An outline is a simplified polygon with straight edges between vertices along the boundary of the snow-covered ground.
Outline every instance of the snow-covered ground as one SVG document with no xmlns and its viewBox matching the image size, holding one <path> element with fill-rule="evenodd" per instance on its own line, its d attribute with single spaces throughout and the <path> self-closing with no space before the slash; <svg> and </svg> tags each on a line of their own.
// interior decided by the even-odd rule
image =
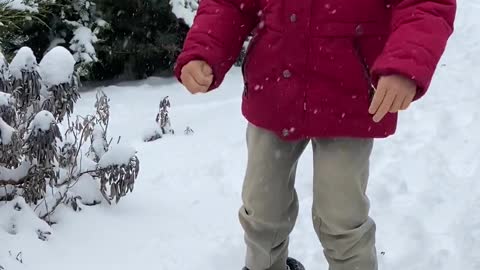
<svg viewBox="0 0 480 270">
<path fill-rule="evenodd" d="M 135 145 L 140 159 L 141 171 L 134 191 L 117 205 L 88 207 L 77 213 L 61 209 L 59 223 L 54 226 L 47 242 L 39 240 L 32 228 L 42 228 L 42 224 L 28 224 L 15 235 L 10 235 L 0 219 L 0 269 L 11 270 L 75 270 L 126 269 L 159 270 L 240 269 L 243 264 L 244 248 L 241 228 L 237 221 L 237 212 L 240 206 L 240 193 L 246 160 L 245 133 L 246 123 L 240 113 L 241 71 L 233 68 L 221 89 L 208 95 L 190 96 L 175 80 L 153 79 L 103 88 L 111 99 L 111 136 L 122 135 L 122 140 Z M 372 203 L 372 215 L 378 226 L 378 247 L 381 270 L 480 270 L 480 78 L 480 37 L 480 0 L 460 0 L 456 32 L 442 61 L 429 94 L 401 116 L 398 133 L 390 139 L 378 141 L 374 150 L 369 191 Z M 303 261 L 308 269 L 327 269 L 320 246 L 315 237 L 310 218 L 312 179 L 311 149 L 307 150 L 300 161 L 297 184 L 301 208 L 299 220 L 292 236 L 291 254 Z M 157 112 L 160 99 L 168 95 L 172 104 L 171 118 L 176 134 L 151 143 L 143 143 L 143 131 L 151 128 Z M 83 93 L 75 111 L 82 114 L 93 112 L 95 92 Z M 188 125 L 196 132 L 191 137 L 182 133 Z M 11 217 L 21 220 L 22 216 Z"/>
</svg>

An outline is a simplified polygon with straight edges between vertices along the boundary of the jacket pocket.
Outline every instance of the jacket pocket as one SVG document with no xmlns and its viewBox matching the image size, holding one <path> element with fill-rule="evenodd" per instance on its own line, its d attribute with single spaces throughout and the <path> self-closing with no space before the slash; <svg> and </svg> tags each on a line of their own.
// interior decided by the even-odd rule
<svg viewBox="0 0 480 270">
<path fill-rule="evenodd" d="M 362 50 L 362 49 L 359 38 L 355 37 L 352 43 L 353 49 L 360 64 L 362 68 L 364 78 L 367 85 L 368 91 L 368 98 L 371 103 L 376 90 L 372 77 L 370 73 L 370 67 L 364 54 Z"/>
<path fill-rule="evenodd" d="M 250 53 L 257 39 L 257 37 L 258 33 L 251 38 L 251 39 L 249 43 L 245 52 L 245 56 L 241 67 L 242 74 L 244 81 L 244 85 L 243 96 L 244 98 L 248 98 L 249 86 L 249 81 L 248 70 L 251 56 Z"/>
</svg>

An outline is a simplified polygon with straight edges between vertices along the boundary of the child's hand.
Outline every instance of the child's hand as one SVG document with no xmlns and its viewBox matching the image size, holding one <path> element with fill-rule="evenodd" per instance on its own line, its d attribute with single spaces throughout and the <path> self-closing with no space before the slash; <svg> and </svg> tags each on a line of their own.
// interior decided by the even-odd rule
<svg viewBox="0 0 480 270">
<path fill-rule="evenodd" d="M 190 93 L 194 94 L 201 93 L 205 93 L 210 87 L 213 81 L 213 73 L 211 67 L 204 61 L 195 60 L 190 62 L 183 67 L 181 71 L 181 80 L 183 84 L 187 89 Z"/>
<path fill-rule="evenodd" d="M 376 91 L 369 109 L 369 114 L 374 114 L 373 119 L 376 122 L 380 122 L 388 112 L 393 113 L 407 109 L 415 96 L 417 87 L 414 81 L 403 76 L 398 75 L 382 76 L 378 83 Z"/>
</svg>

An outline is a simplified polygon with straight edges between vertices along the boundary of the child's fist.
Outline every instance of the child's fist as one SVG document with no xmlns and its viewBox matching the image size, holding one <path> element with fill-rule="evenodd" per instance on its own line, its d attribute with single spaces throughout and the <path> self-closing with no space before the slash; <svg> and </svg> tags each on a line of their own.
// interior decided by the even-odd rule
<svg viewBox="0 0 480 270">
<path fill-rule="evenodd" d="M 369 111 L 370 114 L 374 114 L 373 119 L 376 122 L 380 122 L 388 112 L 395 113 L 401 110 L 407 109 L 415 96 L 417 87 L 414 81 L 408 78 L 398 75 L 382 76 L 378 83 Z"/>
<path fill-rule="evenodd" d="M 190 93 L 194 94 L 201 93 L 205 93 L 210 87 L 213 81 L 213 74 L 212 69 L 205 61 L 195 60 L 190 62 L 183 67 L 181 71 L 181 80 L 183 84 L 187 89 Z"/>
</svg>

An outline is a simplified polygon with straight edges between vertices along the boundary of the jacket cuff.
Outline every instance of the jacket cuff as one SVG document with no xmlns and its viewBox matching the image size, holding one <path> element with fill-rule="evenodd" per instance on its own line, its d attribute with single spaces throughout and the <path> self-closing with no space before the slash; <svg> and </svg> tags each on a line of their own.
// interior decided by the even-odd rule
<svg viewBox="0 0 480 270">
<path fill-rule="evenodd" d="M 222 65 L 217 64 L 212 56 L 207 54 L 201 54 L 185 52 L 178 57 L 174 67 L 174 72 L 175 76 L 180 83 L 182 83 L 181 78 L 181 72 L 183 67 L 191 61 L 197 60 L 204 61 L 211 67 L 213 75 L 213 80 L 211 85 L 208 91 L 211 91 L 219 87 L 225 76 L 225 75 L 219 67 Z"/>
</svg>

